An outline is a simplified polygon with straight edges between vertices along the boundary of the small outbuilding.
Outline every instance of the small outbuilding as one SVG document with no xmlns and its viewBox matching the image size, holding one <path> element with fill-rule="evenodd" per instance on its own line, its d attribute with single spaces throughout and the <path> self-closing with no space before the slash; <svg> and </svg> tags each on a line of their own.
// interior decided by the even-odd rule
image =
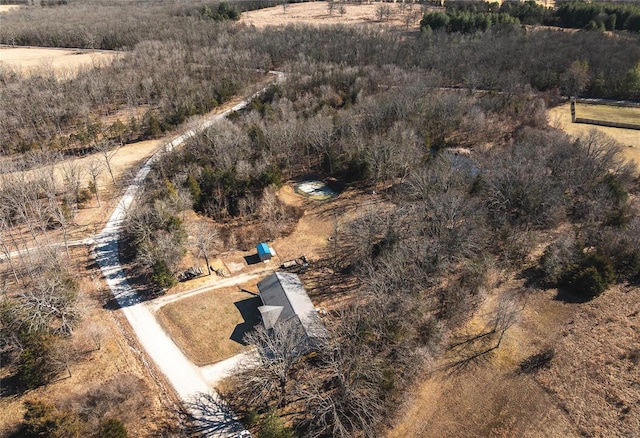
<svg viewBox="0 0 640 438">
<path fill-rule="evenodd" d="M 263 324 L 267 330 L 273 329 L 277 323 L 291 320 L 300 325 L 313 345 L 329 337 L 328 332 L 325 327 L 299 278 L 296 274 L 287 272 L 277 272 L 258 283 L 259 295 L 264 305 L 258 308 L 261 314 Z"/>
<path fill-rule="evenodd" d="M 267 243 L 259 243 L 257 246 L 257 251 L 260 261 L 267 261 L 271 259 L 273 255 L 272 251 L 269 247 Z"/>
</svg>

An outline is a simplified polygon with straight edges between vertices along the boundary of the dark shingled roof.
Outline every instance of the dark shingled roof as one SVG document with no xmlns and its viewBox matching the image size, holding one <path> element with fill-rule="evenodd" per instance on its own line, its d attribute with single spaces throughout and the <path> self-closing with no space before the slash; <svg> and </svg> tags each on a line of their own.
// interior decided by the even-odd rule
<svg viewBox="0 0 640 438">
<path fill-rule="evenodd" d="M 327 338 L 328 334 L 298 276 L 292 273 L 276 272 L 257 284 L 263 304 L 259 309 L 262 315 L 264 324 L 267 329 L 271 329 L 277 322 L 286 321 L 292 318 L 297 318 L 308 336 L 312 338 Z"/>
</svg>

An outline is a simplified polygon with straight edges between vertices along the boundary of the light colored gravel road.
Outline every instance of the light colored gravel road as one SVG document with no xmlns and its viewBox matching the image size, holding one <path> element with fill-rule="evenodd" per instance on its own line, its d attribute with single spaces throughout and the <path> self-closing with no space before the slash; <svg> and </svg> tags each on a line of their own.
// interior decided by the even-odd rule
<svg viewBox="0 0 640 438">
<path fill-rule="evenodd" d="M 195 420 L 193 435 L 215 437 L 230 437 L 242 430 L 242 426 L 235 420 L 233 415 L 225 405 L 221 403 L 210 385 L 224 376 L 241 357 L 205 368 L 203 372 L 185 357 L 182 352 L 157 322 L 150 306 L 144 303 L 129 284 L 119 260 L 118 243 L 121 225 L 127 210 L 132 204 L 137 193 L 149 172 L 151 166 L 163 153 L 176 147 L 192 136 L 222 119 L 232 112 L 243 108 L 254 96 L 247 99 L 228 110 L 207 120 L 199 126 L 176 138 L 155 154 L 144 164 L 125 193 L 103 230 L 95 239 L 95 256 L 108 285 L 142 346 L 148 355 L 169 381 Z M 282 75 L 274 72 L 278 80 L 282 80 Z"/>
</svg>

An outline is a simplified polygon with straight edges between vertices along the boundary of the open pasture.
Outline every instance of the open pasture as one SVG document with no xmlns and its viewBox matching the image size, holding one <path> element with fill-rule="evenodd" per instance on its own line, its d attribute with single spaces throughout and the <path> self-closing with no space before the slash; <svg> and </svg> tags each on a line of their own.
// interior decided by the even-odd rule
<svg viewBox="0 0 640 438">
<path fill-rule="evenodd" d="M 623 152 L 626 158 L 640 164 L 640 131 L 635 130 L 600 126 L 578 123 L 571 123 L 570 103 L 567 103 L 548 110 L 548 119 L 551 125 L 560 128 L 573 137 L 577 137 L 586 135 L 593 130 L 601 131 L 614 139 L 624 146 Z M 640 123 L 640 108 L 631 108 L 601 105 L 594 105 L 578 104 L 576 107 L 576 113 L 578 117 L 610 121 L 614 121 L 632 123 Z"/>
<path fill-rule="evenodd" d="M 49 48 L 21 47 L 5 47 L 0 47 L 0 69 L 10 69 L 21 75 L 27 75 L 44 74 L 52 72 L 59 77 L 76 74 L 81 68 L 89 68 L 108 64 L 121 54 L 116 52 Z"/>
<path fill-rule="evenodd" d="M 278 6 L 242 13 L 240 22 L 258 28 L 263 28 L 271 26 L 280 27 L 297 24 L 314 25 L 318 26 L 343 24 L 344 25 L 383 25 L 399 29 L 418 30 L 422 11 L 421 6 L 417 4 L 387 3 L 379 3 L 357 4 L 335 2 L 334 10 L 329 12 L 329 2 L 313 2 L 290 4 L 286 6 L 286 10 L 282 6 Z M 380 7 L 387 7 L 389 12 L 381 21 L 379 13 Z M 343 13 L 339 13 L 342 5 L 344 8 Z"/>
</svg>

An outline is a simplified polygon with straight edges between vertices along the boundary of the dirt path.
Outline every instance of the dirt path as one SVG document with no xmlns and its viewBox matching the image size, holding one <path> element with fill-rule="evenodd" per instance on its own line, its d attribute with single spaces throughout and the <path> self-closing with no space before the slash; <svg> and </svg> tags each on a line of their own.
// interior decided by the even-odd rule
<svg viewBox="0 0 640 438">
<path fill-rule="evenodd" d="M 154 311 L 157 311 L 164 306 L 174 302 L 180 300 L 196 295 L 223 288 L 240 285 L 270 273 L 274 271 L 274 265 L 268 265 L 268 267 L 261 267 L 252 271 L 231 277 L 216 281 L 215 283 L 202 285 L 202 286 L 186 291 L 171 295 L 160 297 L 148 302 L 148 306 Z"/>
<path fill-rule="evenodd" d="M 121 225 L 127 210 L 132 204 L 138 191 L 149 173 L 151 166 L 162 154 L 175 148 L 200 131 L 223 119 L 232 112 L 243 108 L 255 96 L 251 96 L 223 112 L 210 118 L 171 141 L 146 161 L 121 199 L 103 230 L 95 239 L 95 257 L 108 285 L 142 346 L 151 359 L 167 378 L 191 414 L 195 417 L 200 434 L 213 437 L 227 437 L 242 430 L 242 426 L 235 420 L 233 415 L 219 400 L 208 381 L 219 374 L 209 372 L 206 380 L 200 369 L 190 362 L 158 323 L 150 306 L 144 303 L 128 283 L 125 272 L 120 264 L 118 252 L 118 243 Z M 279 81 L 283 77 L 276 74 Z"/>
</svg>

